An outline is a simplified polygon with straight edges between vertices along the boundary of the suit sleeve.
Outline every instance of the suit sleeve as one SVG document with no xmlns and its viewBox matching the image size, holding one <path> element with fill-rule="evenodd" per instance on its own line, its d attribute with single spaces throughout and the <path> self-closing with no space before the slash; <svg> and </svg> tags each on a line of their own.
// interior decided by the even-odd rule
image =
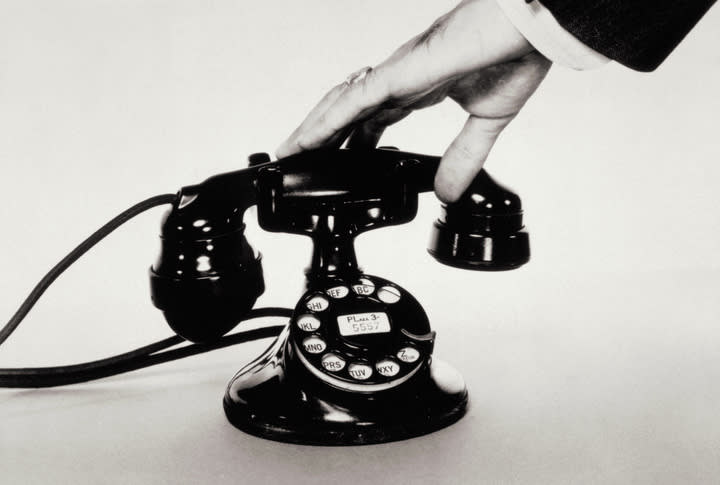
<svg viewBox="0 0 720 485">
<path fill-rule="evenodd" d="M 716 0 L 534 0 L 539 2 L 550 11 L 561 26 L 580 41 L 592 49 L 632 69 L 640 71 L 652 71 L 658 67 L 702 17 Z"/>
</svg>

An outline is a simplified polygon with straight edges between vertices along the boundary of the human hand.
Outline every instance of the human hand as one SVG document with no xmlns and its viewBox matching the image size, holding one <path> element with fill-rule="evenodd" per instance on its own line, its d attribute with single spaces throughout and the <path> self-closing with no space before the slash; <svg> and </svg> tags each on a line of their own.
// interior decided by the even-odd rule
<svg viewBox="0 0 720 485">
<path fill-rule="evenodd" d="M 340 146 L 350 134 L 348 147 L 374 147 L 386 127 L 402 119 L 415 110 L 436 104 L 448 97 L 458 103 L 469 115 L 464 127 L 444 153 L 435 180 L 435 192 L 444 203 L 457 200 L 480 170 L 500 132 L 516 115 L 541 82 L 551 65 L 550 61 L 535 51 L 507 19 L 494 0 L 464 0 L 453 10 L 436 21 L 430 28 L 403 45 L 387 59 L 352 82 L 346 81 L 332 88 L 313 109 L 302 123 L 275 152 L 279 159 L 305 150 L 328 146 Z"/>
</svg>

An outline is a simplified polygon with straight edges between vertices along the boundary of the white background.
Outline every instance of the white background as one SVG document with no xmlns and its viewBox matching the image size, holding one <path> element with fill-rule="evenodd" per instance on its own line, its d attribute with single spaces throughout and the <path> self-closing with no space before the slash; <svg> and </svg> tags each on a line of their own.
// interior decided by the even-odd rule
<svg viewBox="0 0 720 485">
<path fill-rule="evenodd" d="M 474 402 L 469 416 L 449 430 L 405 443 L 343 451 L 290 447 L 246 437 L 225 424 L 219 404 L 225 381 L 265 345 L 228 350 L 124 378 L 56 391 L 0 391 L 0 468 L 18 481 L 64 481 L 205 481 L 232 478 L 237 466 L 261 479 L 335 482 L 354 472 L 355 479 L 427 482 L 647 482 L 706 481 L 720 473 L 719 305 L 720 269 L 720 146 L 718 128 L 720 69 L 720 11 L 715 7 L 655 74 L 639 74 L 613 64 L 591 72 L 574 72 L 556 65 L 532 100 L 501 137 L 486 167 L 522 196 L 533 249 L 533 261 L 518 271 L 498 274 L 465 272 L 438 265 L 424 252 L 430 226 L 439 206 L 429 193 L 414 224 L 363 235 L 358 242 L 359 263 L 370 273 L 387 277 L 412 291 L 424 304 L 439 336 L 436 352 L 464 373 Z M 245 166 L 248 153 L 273 150 L 327 90 L 357 68 L 377 63 L 451 7 L 454 2 L 310 1 L 4 1 L 0 1 L 0 258 L 0 314 L 8 318 L 43 273 L 96 227 L 137 200 Z M 0 366 L 45 365 L 77 362 L 120 352 L 170 334 L 149 300 L 146 272 L 156 253 L 160 208 L 129 223 L 64 274 L 0 351 Z M 301 237 L 263 233 L 251 226 L 251 242 L 262 251 L 268 290 L 260 303 L 292 306 L 299 293 L 311 246 Z M 416 114 L 387 132 L 382 143 L 439 155 L 465 122 L 460 108 L 447 103 Z M 147 442 L 155 440 L 156 461 L 148 458 Z M 119 448 L 108 451 L 108 434 Z"/>
</svg>

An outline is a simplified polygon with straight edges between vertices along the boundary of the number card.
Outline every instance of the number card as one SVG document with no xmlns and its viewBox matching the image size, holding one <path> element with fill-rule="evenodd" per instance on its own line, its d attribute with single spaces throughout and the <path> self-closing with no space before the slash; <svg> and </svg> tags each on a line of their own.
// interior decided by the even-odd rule
<svg viewBox="0 0 720 485">
<path fill-rule="evenodd" d="M 369 313 L 362 313 L 337 316 L 337 318 L 340 334 L 343 336 L 350 336 L 379 333 L 385 333 L 390 332 L 390 323 L 387 314 L 382 312 L 371 312 Z"/>
</svg>

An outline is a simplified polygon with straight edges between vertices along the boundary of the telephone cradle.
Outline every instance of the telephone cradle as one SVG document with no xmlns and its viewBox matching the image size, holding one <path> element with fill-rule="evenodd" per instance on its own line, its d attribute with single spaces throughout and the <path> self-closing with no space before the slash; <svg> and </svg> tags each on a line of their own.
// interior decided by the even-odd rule
<svg viewBox="0 0 720 485">
<path fill-rule="evenodd" d="M 209 178 L 200 184 L 182 188 L 162 224 L 160 255 L 150 270 L 152 300 L 177 334 L 194 342 L 210 342 L 232 329 L 264 291 L 261 257 L 245 238 L 243 216 L 247 208 L 256 205 L 259 226 L 264 230 L 310 236 L 314 245 L 311 262 L 305 273 L 306 287 L 282 333 L 262 355 L 239 371 L 230 381 L 224 399 L 225 414 L 233 426 L 257 436 L 280 441 L 316 445 L 355 445 L 395 441 L 434 432 L 459 420 L 466 412 L 469 394 L 459 372 L 432 356 L 436 336 L 420 303 L 398 284 L 363 272 L 357 264 L 353 239 L 364 231 L 410 222 L 417 213 L 419 193 L 431 191 L 440 158 L 388 148 L 367 150 L 345 149 L 307 152 L 272 162 L 267 154 L 251 155 L 249 168 Z M 495 182 L 483 169 L 458 201 L 443 205 L 441 216 L 433 225 L 428 252 L 443 264 L 471 270 L 510 270 L 529 261 L 529 241 L 523 225 L 523 213 L 519 196 Z"/>
</svg>

